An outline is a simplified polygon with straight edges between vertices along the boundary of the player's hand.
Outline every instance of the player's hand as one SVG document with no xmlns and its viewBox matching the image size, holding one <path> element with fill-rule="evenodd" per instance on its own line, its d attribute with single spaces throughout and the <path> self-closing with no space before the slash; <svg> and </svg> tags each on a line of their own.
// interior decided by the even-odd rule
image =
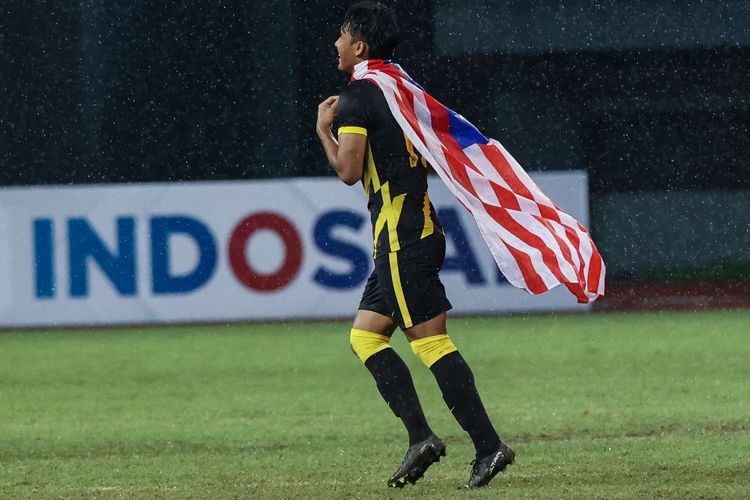
<svg viewBox="0 0 750 500">
<path fill-rule="evenodd" d="M 318 109 L 316 129 L 320 133 L 329 133 L 332 125 L 335 118 L 339 99 L 339 96 L 335 95 L 329 97 L 319 104 Z"/>
</svg>

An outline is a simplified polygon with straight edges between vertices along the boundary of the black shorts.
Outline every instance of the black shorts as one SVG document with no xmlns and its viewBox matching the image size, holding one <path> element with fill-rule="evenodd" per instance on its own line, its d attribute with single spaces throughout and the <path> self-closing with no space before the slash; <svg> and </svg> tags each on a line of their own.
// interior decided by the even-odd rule
<svg viewBox="0 0 750 500">
<path fill-rule="evenodd" d="M 445 240 L 443 234 L 437 232 L 432 235 L 400 250 L 375 258 L 375 267 L 366 284 L 360 304 L 358 309 L 373 311 L 392 318 L 402 330 L 427 321 L 452 308 L 446 296 L 444 287 L 439 278 L 439 272 L 445 256 Z"/>
</svg>

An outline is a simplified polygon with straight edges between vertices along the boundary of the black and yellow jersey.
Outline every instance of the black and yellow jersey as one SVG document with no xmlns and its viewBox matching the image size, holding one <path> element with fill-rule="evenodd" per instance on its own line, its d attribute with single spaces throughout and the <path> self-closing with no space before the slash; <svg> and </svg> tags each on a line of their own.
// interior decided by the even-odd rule
<svg viewBox="0 0 750 500">
<path fill-rule="evenodd" d="M 383 94 L 376 85 L 366 80 L 357 80 L 350 83 L 340 94 L 336 119 L 338 135 L 349 133 L 367 135 L 367 142 L 362 181 L 366 193 L 373 229 L 374 257 L 397 251 L 442 230 L 427 192 L 427 175 L 429 164 L 418 153 L 393 117 Z"/>
</svg>

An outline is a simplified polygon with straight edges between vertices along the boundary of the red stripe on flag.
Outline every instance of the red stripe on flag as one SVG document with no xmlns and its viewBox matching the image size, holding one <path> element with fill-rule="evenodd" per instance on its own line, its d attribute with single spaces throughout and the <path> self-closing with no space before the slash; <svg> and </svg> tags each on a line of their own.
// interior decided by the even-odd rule
<svg viewBox="0 0 750 500">
<path fill-rule="evenodd" d="M 587 290 L 592 293 L 598 293 L 601 276 L 602 266 L 602 258 L 592 240 L 593 253 L 589 269 L 587 284 Z"/>
<path fill-rule="evenodd" d="M 588 303 L 589 299 L 588 298 L 581 287 L 578 283 L 563 282 L 567 289 L 576 296 L 578 303 Z"/>
<path fill-rule="evenodd" d="M 540 215 L 545 218 L 553 220 L 561 224 L 561 220 L 559 216 L 557 211 L 553 208 L 543 204 L 537 203 L 538 209 L 539 207 Z"/>
<path fill-rule="evenodd" d="M 517 176 L 510 165 L 504 154 L 495 145 L 481 145 L 480 147 L 489 161 L 503 178 L 513 191 L 529 199 L 534 200 L 533 196 L 528 188 Z"/>
<path fill-rule="evenodd" d="M 394 77 L 399 91 L 396 95 L 397 100 L 400 104 L 400 109 L 405 109 L 410 112 L 405 116 L 409 122 L 412 128 L 418 136 L 423 144 L 426 144 L 422 130 L 415 110 L 414 101 L 414 96 L 403 83 L 402 78 Z M 405 99 L 401 97 L 403 95 L 407 97 Z"/>
<path fill-rule="evenodd" d="M 508 209 L 520 211 L 520 206 L 517 198 L 513 192 L 502 186 L 490 180 L 489 181 L 491 186 L 502 206 Z"/>
<path fill-rule="evenodd" d="M 548 291 L 548 289 L 539 275 L 534 268 L 533 264 L 530 257 L 522 251 L 517 249 L 506 242 L 501 240 L 513 257 L 522 273 L 528 289 L 532 294 L 540 294 Z"/>
<path fill-rule="evenodd" d="M 592 239 L 589 236 L 589 240 L 592 248 L 592 254 L 589 260 L 589 270 L 586 282 L 587 290 L 592 293 L 598 293 L 599 286 L 603 277 L 603 259 Z M 590 236 L 588 232 L 581 224 L 577 222 L 578 229 Z"/>
</svg>

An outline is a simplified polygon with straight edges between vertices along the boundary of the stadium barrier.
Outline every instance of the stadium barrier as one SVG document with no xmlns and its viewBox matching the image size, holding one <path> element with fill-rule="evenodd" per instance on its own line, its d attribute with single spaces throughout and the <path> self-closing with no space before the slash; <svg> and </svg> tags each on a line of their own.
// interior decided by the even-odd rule
<svg viewBox="0 0 750 500">
<path fill-rule="evenodd" d="M 20 327 L 240 321 L 352 317 L 373 264 L 371 228 L 364 192 L 329 178 L 298 178 L 285 180 L 0 188 L 0 328 Z M 498 271 L 470 215 L 450 195 L 437 177 L 430 177 L 430 195 L 446 232 L 447 256 L 441 275 L 456 313 L 494 313 L 532 311 L 587 310 L 563 287 L 535 297 L 510 286 Z M 587 178 L 583 171 L 535 173 L 532 177 L 549 196 L 586 226 L 588 222 Z"/>
</svg>

